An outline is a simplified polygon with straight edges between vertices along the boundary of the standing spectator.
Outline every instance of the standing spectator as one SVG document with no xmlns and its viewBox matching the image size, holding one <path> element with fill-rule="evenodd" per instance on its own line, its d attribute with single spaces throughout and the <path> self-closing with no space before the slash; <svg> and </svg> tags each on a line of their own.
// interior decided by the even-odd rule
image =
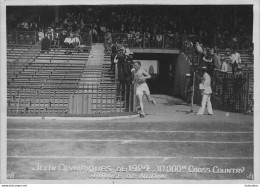
<svg viewBox="0 0 260 187">
<path fill-rule="evenodd" d="M 108 51 L 110 49 L 112 41 L 112 35 L 109 30 L 110 29 L 106 29 L 105 40 L 105 51 Z"/>
<path fill-rule="evenodd" d="M 209 68 L 212 64 L 213 60 L 211 55 L 209 49 L 207 49 L 206 52 L 205 56 L 203 58 L 203 62 L 202 67 L 205 66 Z"/>
<path fill-rule="evenodd" d="M 203 76 L 202 81 L 202 82 L 199 87 L 199 88 L 201 91 L 202 96 L 201 107 L 197 113 L 197 115 L 203 115 L 206 105 L 207 105 L 208 114 L 211 115 L 213 115 L 213 112 L 211 102 L 211 95 L 212 91 L 211 84 L 211 79 L 208 73 L 207 72 L 207 67 L 202 67 Z"/>
<path fill-rule="evenodd" d="M 230 57 L 231 61 L 232 69 L 232 73 L 234 76 L 237 70 L 238 64 L 242 63 L 241 62 L 240 54 L 235 50 L 234 50 Z"/>
<path fill-rule="evenodd" d="M 93 35 L 92 36 L 92 39 L 95 44 L 98 40 L 97 32 L 95 28 L 93 28 L 91 29 L 89 34 Z"/>
<path fill-rule="evenodd" d="M 235 76 L 234 84 L 234 88 L 233 92 L 235 97 L 235 106 L 236 104 L 235 108 L 238 109 L 242 109 L 242 105 L 243 93 L 243 84 L 244 84 L 242 68 L 240 67 L 238 67 Z"/>
<path fill-rule="evenodd" d="M 220 67 L 220 71 L 225 72 L 229 71 L 228 70 L 228 65 L 226 61 L 227 60 L 223 60 Z"/>
<path fill-rule="evenodd" d="M 157 47 L 162 47 L 162 41 L 163 37 L 159 32 L 156 36 L 157 43 Z"/>
<path fill-rule="evenodd" d="M 117 48 L 118 42 L 116 42 L 116 43 L 112 45 L 111 56 L 111 69 L 109 70 L 114 71 L 115 71 L 115 62 L 114 61 L 117 54 Z"/>
<path fill-rule="evenodd" d="M 59 32 L 61 31 L 59 30 L 61 29 L 57 28 L 55 33 L 54 42 L 54 47 L 58 47 L 59 49 L 60 45 L 60 36 L 61 36 Z"/>
<path fill-rule="evenodd" d="M 214 55 L 214 64 L 217 68 L 218 69 L 222 69 L 220 67 L 222 63 L 221 61 L 222 57 L 220 56 L 218 52 L 217 51 Z"/>
<path fill-rule="evenodd" d="M 38 32 L 39 41 L 42 41 L 43 37 L 44 39 L 44 34 L 43 29 L 39 29 L 41 30 Z"/>
</svg>

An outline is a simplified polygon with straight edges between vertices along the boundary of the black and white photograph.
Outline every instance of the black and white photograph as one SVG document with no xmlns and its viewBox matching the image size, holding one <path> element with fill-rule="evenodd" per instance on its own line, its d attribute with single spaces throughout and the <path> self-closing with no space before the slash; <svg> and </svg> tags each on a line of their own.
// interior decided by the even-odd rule
<svg viewBox="0 0 260 187">
<path fill-rule="evenodd" d="M 257 94 L 259 66 L 259 2 L 255 1 L 168 1 L 143 2 L 93 1 L 21 1 L 1 1 L 1 161 L 1 184 L 82 183 L 193 183 L 220 183 L 255 184 L 259 183 L 259 164 L 257 156 L 259 152 L 259 128 Z"/>
</svg>

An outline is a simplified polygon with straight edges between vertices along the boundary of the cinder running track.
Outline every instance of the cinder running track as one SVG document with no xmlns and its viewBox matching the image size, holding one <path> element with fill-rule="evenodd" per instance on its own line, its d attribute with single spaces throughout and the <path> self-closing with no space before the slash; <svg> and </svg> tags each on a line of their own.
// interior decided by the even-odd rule
<svg viewBox="0 0 260 187">
<path fill-rule="evenodd" d="M 68 180 L 102 180 L 109 179 L 114 181 L 127 180 L 161 180 L 190 179 L 201 180 L 252 179 L 253 173 L 253 116 L 219 111 L 214 111 L 214 115 L 197 116 L 187 112 L 191 109 L 180 100 L 168 96 L 155 95 L 158 105 L 154 106 L 145 103 L 147 116 L 143 118 L 139 118 L 103 121 L 72 121 L 56 120 L 8 119 L 7 130 L 7 161 L 8 173 L 13 175 L 15 179 Z M 195 111 L 199 110 L 197 105 Z"/>
</svg>

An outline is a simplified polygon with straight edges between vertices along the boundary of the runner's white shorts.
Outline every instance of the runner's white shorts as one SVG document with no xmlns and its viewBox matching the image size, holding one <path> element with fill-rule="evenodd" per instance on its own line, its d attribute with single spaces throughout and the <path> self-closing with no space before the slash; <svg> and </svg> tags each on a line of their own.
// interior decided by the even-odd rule
<svg viewBox="0 0 260 187">
<path fill-rule="evenodd" d="M 144 94 L 149 95 L 150 93 L 149 88 L 147 84 L 148 83 L 141 83 L 143 84 L 138 84 L 136 88 L 136 95 Z"/>
</svg>

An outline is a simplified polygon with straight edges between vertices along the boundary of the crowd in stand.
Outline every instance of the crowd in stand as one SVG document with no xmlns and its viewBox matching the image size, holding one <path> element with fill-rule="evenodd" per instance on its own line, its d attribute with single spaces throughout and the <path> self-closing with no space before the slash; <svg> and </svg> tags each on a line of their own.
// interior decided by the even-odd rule
<svg viewBox="0 0 260 187">
<path fill-rule="evenodd" d="M 248 48 L 251 40 L 252 42 L 252 29 L 243 23 L 246 21 L 239 17 L 235 29 L 231 21 L 231 17 L 229 8 L 222 10 L 220 15 L 219 8 L 215 10 L 213 18 L 209 17 L 207 9 L 212 8 L 205 6 L 196 6 L 188 8 L 184 7 L 146 6 L 140 6 L 98 7 L 82 7 L 68 9 L 63 9 L 58 12 L 65 12 L 60 14 L 59 19 L 47 26 L 44 26 L 39 23 L 34 21 L 28 23 L 25 21 L 17 24 L 17 30 L 36 31 L 47 33 L 48 37 L 52 36 L 52 43 L 54 46 L 54 39 L 58 40 L 61 46 L 68 46 L 63 44 L 66 37 L 71 35 L 71 33 L 75 34 L 84 33 L 92 34 L 93 42 L 103 42 L 107 30 L 114 35 L 112 38 L 119 38 L 127 40 L 130 47 L 180 48 L 181 44 L 188 41 L 184 36 L 196 36 L 193 42 L 200 41 L 205 47 L 216 48 L 226 48 L 227 44 L 233 48 Z M 119 33 L 122 35 L 117 35 L 113 33 Z"/>
</svg>

